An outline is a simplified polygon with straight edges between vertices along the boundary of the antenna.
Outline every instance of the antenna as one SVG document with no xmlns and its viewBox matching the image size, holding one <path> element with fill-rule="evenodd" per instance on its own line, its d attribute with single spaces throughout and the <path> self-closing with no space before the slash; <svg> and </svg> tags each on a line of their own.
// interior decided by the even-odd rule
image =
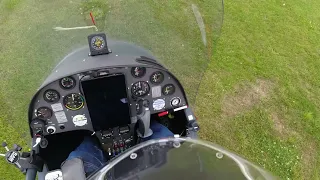
<svg viewBox="0 0 320 180">
<path fill-rule="evenodd" d="M 96 25 L 93 14 L 92 13 L 91 11 L 90 14 L 90 15 L 93 25 Z"/>
</svg>

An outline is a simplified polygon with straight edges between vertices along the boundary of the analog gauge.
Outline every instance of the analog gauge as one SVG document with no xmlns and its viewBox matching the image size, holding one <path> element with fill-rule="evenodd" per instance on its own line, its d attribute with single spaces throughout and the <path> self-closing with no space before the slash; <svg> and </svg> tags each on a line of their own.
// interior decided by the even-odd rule
<svg viewBox="0 0 320 180">
<path fill-rule="evenodd" d="M 164 78 L 164 77 L 163 73 L 158 71 L 158 72 L 153 73 L 150 78 L 151 83 L 155 84 L 159 84 L 163 82 Z"/>
<path fill-rule="evenodd" d="M 177 97 L 173 98 L 171 101 L 171 105 L 174 107 L 176 107 L 180 105 L 181 101 L 181 99 Z"/>
<path fill-rule="evenodd" d="M 50 119 L 52 117 L 52 113 L 51 109 L 50 109 L 46 107 L 41 107 L 36 110 L 36 115 L 38 118 L 45 119 Z"/>
<path fill-rule="evenodd" d="M 131 72 L 132 76 L 136 78 L 140 78 L 144 76 L 146 72 L 146 68 L 144 67 L 133 67 L 131 70 Z"/>
<path fill-rule="evenodd" d="M 70 94 L 66 96 L 65 96 L 63 101 L 64 105 L 67 109 L 74 110 L 78 110 L 84 106 L 84 99 L 80 94 L 72 93 Z"/>
<path fill-rule="evenodd" d="M 55 90 L 50 89 L 50 90 L 45 91 L 44 94 L 44 100 L 50 103 L 54 103 L 58 101 L 59 101 L 60 97 L 60 94 Z"/>
<path fill-rule="evenodd" d="M 169 84 L 165 85 L 162 89 L 162 93 L 167 96 L 168 95 L 172 95 L 175 91 L 175 86 L 172 84 Z"/>
<path fill-rule="evenodd" d="M 133 95 L 138 97 L 142 97 L 148 94 L 150 90 L 149 84 L 148 83 L 143 81 L 139 81 L 139 82 L 134 83 L 131 88 L 131 91 Z"/>
<path fill-rule="evenodd" d="M 100 36 L 94 36 L 91 40 L 91 46 L 94 50 L 98 51 L 104 48 L 106 43 L 105 42 L 104 38 Z"/>
<path fill-rule="evenodd" d="M 62 78 L 60 81 L 60 86 L 64 89 L 69 89 L 67 90 L 74 88 L 76 84 L 76 82 L 74 78 L 70 77 L 64 77 L 66 78 Z"/>
</svg>

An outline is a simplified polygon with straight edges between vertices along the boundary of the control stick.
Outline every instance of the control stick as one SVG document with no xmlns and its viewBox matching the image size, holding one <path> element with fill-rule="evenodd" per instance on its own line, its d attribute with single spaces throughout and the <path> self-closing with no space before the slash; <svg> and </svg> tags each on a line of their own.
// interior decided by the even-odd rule
<svg viewBox="0 0 320 180">
<path fill-rule="evenodd" d="M 139 108 L 138 117 L 138 128 L 137 133 L 138 131 L 138 136 L 142 138 L 146 138 L 152 135 L 153 133 L 153 132 L 150 128 L 150 113 L 149 104 L 147 100 L 140 100 L 138 103 Z"/>
</svg>

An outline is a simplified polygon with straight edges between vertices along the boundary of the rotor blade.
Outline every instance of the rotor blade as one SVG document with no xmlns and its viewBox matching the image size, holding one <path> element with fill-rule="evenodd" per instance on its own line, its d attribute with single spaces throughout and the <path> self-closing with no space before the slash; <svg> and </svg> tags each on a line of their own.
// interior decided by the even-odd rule
<svg viewBox="0 0 320 180">
<path fill-rule="evenodd" d="M 59 31 L 73 30 L 86 29 L 95 28 L 96 31 L 98 31 L 97 27 L 95 26 L 84 26 L 80 27 L 73 27 L 69 28 L 57 27 L 53 28 L 54 30 Z"/>
</svg>

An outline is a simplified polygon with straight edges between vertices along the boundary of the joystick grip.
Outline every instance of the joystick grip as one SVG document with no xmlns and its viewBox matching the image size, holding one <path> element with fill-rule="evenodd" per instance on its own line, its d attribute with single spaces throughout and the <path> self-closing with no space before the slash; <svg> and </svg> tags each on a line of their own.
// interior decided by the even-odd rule
<svg viewBox="0 0 320 180">
<path fill-rule="evenodd" d="M 149 108 L 147 108 L 143 107 L 142 113 L 139 115 L 138 116 L 138 121 L 139 125 L 138 132 L 139 137 L 144 138 L 146 138 L 152 135 L 153 133 L 153 132 L 150 128 L 150 112 Z"/>
</svg>

